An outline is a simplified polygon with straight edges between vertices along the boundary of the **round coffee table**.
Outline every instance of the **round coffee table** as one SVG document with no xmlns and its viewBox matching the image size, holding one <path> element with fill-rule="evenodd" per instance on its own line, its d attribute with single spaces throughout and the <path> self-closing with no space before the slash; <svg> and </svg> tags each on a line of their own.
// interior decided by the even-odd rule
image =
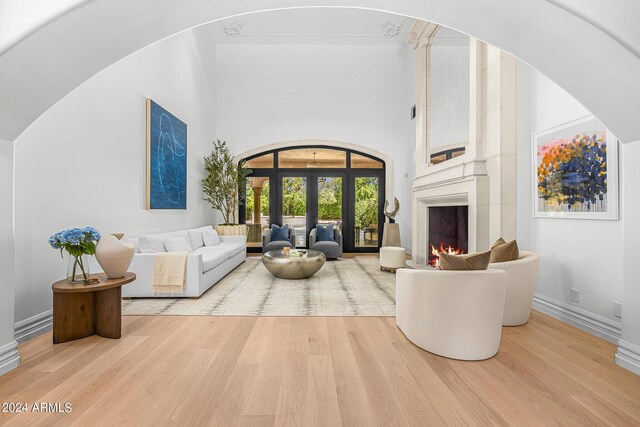
<svg viewBox="0 0 640 427">
<path fill-rule="evenodd" d="M 266 252 L 261 259 L 264 265 L 270 273 L 277 277 L 285 279 L 302 279 L 310 277 L 320 270 L 326 261 L 326 257 L 324 253 L 312 250 L 306 250 L 302 256 L 293 254 L 285 255 L 282 249 Z"/>
</svg>

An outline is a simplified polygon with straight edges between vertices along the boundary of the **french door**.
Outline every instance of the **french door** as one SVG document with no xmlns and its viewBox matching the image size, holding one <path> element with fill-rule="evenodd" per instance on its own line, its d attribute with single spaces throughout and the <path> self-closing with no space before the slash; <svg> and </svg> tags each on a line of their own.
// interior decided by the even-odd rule
<svg viewBox="0 0 640 427">
<path fill-rule="evenodd" d="M 286 171 L 277 173 L 276 208 L 275 217 L 277 223 L 282 225 L 287 224 L 295 230 L 296 246 L 302 248 L 308 248 L 308 237 L 312 229 L 318 224 L 333 224 L 341 230 L 344 226 L 343 212 L 347 211 L 345 192 L 346 172 L 314 172 Z"/>
<path fill-rule="evenodd" d="M 381 244 L 382 235 L 384 224 L 384 203 L 385 197 L 384 190 L 385 186 L 384 175 L 376 171 L 359 170 L 350 172 L 348 194 L 349 201 L 348 208 L 350 227 L 345 235 L 345 246 L 352 252 L 377 252 Z"/>
<path fill-rule="evenodd" d="M 261 251 L 264 232 L 271 224 L 288 225 L 295 231 L 296 247 L 308 248 L 308 235 L 317 224 L 332 224 L 342 232 L 344 252 L 377 252 L 380 246 L 384 223 L 383 207 L 385 198 L 385 168 L 381 161 L 348 150 L 341 160 L 338 155 L 330 159 L 322 156 L 322 148 L 313 148 L 312 157 L 301 160 L 291 155 L 286 157 L 277 150 L 255 156 L 250 175 L 240 189 L 242 204 L 240 211 L 240 221 L 248 225 L 248 250 L 254 252 Z"/>
</svg>

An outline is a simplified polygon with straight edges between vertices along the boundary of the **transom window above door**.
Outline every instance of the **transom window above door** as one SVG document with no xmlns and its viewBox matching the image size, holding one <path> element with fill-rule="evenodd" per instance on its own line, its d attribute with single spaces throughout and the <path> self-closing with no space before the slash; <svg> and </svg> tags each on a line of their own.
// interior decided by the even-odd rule
<svg viewBox="0 0 640 427">
<path fill-rule="evenodd" d="M 346 152 L 341 150 L 337 150 L 321 148 L 299 148 L 297 149 L 284 150 L 279 152 L 278 163 L 278 167 L 283 168 L 346 168 Z"/>
<path fill-rule="evenodd" d="M 385 165 L 383 161 L 376 157 L 370 155 L 347 149 L 336 148 L 320 146 L 307 146 L 303 147 L 294 147 L 268 151 L 251 156 L 245 159 L 247 168 L 252 169 L 370 169 L 384 169 Z"/>
</svg>

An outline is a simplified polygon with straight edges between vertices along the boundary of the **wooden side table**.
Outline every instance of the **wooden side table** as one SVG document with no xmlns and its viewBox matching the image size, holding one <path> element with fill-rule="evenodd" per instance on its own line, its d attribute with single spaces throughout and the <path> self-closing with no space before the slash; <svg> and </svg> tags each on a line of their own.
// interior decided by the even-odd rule
<svg viewBox="0 0 640 427">
<path fill-rule="evenodd" d="M 104 273 L 90 275 L 99 279 L 99 283 L 87 285 L 79 284 L 69 284 L 65 279 L 52 284 L 53 296 L 53 344 L 62 343 L 82 338 L 96 334 L 103 337 L 117 339 L 121 337 L 121 287 L 135 280 L 136 274 L 128 272 L 124 277 L 117 279 L 108 279 Z"/>
</svg>

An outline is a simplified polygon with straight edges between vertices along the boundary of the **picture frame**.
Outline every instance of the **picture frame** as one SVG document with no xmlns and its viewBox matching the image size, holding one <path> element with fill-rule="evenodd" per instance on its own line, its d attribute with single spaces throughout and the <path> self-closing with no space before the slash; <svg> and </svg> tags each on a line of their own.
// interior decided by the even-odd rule
<svg viewBox="0 0 640 427">
<path fill-rule="evenodd" d="M 151 99 L 146 99 L 146 108 L 147 133 L 146 140 L 146 210 L 161 209 L 187 209 L 187 125 Z"/>
<path fill-rule="evenodd" d="M 541 218 L 610 220 L 619 220 L 618 140 L 596 117 L 590 115 L 543 131 L 532 133 L 532 185 L 534 217 Z"/>
</svg>

